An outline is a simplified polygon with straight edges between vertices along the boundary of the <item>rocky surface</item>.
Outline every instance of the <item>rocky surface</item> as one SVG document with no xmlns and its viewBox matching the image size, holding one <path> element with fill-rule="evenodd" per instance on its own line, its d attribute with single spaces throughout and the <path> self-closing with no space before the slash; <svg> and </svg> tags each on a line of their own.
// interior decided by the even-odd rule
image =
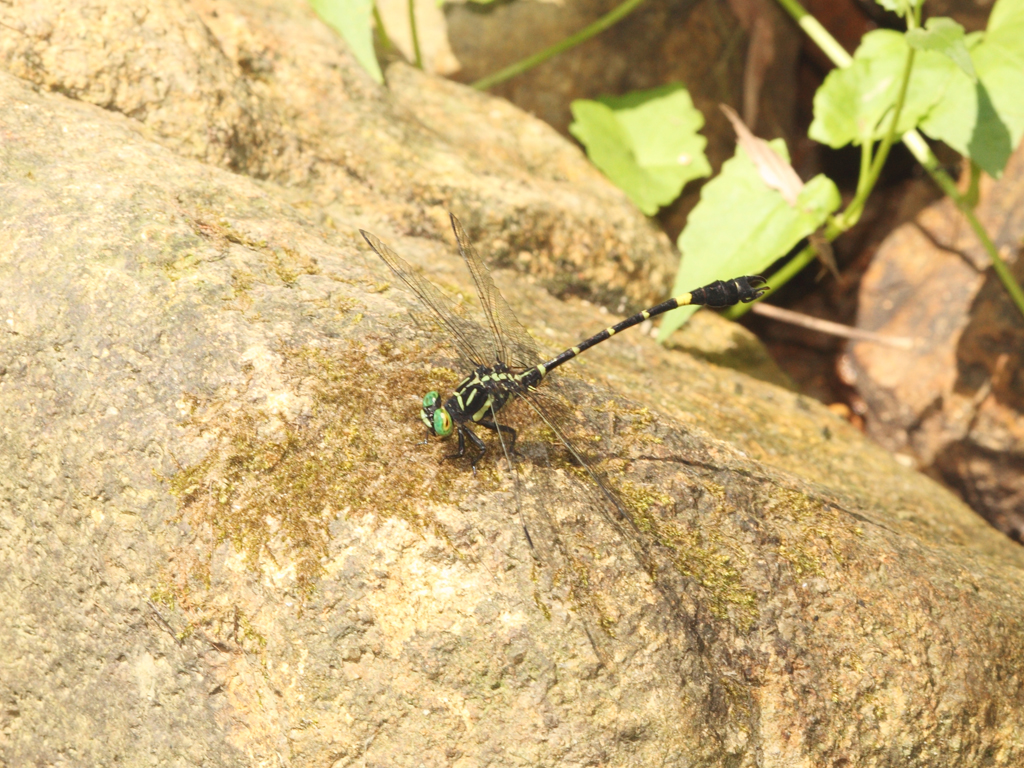
<svg viewBox="0 0 1024 768">
<path fill-rule="evenodd" d="M 854 382 L 869 408 L 868 425 L 872 437 L 956 489 L 976 511 L 1014 539 L 1024 541 L 1024 320 L 1009 298 L 967 222 L 948 201 L 940 201 L 922 212 L 915 221 L 896 230 L 880 248 L 862 284 L 858 325 L 868 329 L 915 339 L 918 346 L 909 351 L 864 344 L 853 345 L 848 356 Z M 1024 280 L 1024 260 L 1019 256 L 1024 227 L 1024 147 L 1013 156 L 1001 180 L 984 182 L 978 216 L 1019 282 Z"/>
<path fill-rule="evenodd" d="M 111 2 L 85 11 L 77 0 L 27 3 L 0 16 L 0 60 L 6 70 L 36 86 L 131 117 L 134 127 L 178 153 L 297 191 L 296 201 L 331 216 L 355 209 L 376 210 L 402 232 L 444 238 L 447 228 L 444 210 L 458 209 L 469 232 L 477 237 L 487 232 L 494 259 L 541 275 L 555 291 L 598 298 L 612 306 L 648 306 L 669 288 L 675 265 L 665 235 L 632 208 L 623 193 L 607 184 L 577 148 L 564 141 L 546 124 L 529 118 L 506 103 L 400 66 L 389 73 L 389 91 L 379 87 L 360 69 L 328 28 L 312 19 L 308 8 L 284 2 L 247 3 L 244 13 L 222 2 Z"/>
<path fill-rule="evenodd" d="M 516 519 L 510 477 L 489 461 L 473 476 L 441 444 L 419 445 L 422 392 L 452 384 L 459 373 L 409 319 L 410 300 L 363 245 L 357 227 L 375 230 L 438 283 L 471 298 L 468 277 L 442 234 L 445 206 L 466 212 L 485 253 L 517 254 L 511 243 L 547 243 L 551 258 L 505 259 L 535 273 L 497 272 L 499 284 L 524 323 L 555 350 L 610 322 L 606 311 L 544 291 L 544 264 L 584 253 L 571 280 L 581 285 L 601 274 L 638 300 L 658 291 L 635 274 L 653 275 L 672 255 L 654 231 L 587 167 L 576 152 L 534 120 L 454 85 L 389 70 L 393 90 L 375 89 L 310 15 L 295 5 L 109 4 L 89 14 L 58 4 L 7 9 L 2 33 L 7 74 L 0 75 L 0 764 L 102 765 L 1019 765 L 1022 752 L 1022 552 L 926 477 L 902 467 L 821 406 L 780 387 L 678 352 L 660 349 L 638 329 L 589 352 L 565 390 L 567 420 L 601 439 L 583 443 L 631 510 L 640 532 L 629 535 L 523 414 L 523 514 L 543 554 L 539 563 L 528 547 Z M 216 121 L 244 135 L 244 109 L 224 106 L 235 88 L 257 94 L 256 104 L 284 105 L 306 93 L 318 109 L 349 112 L 330 134 L 295 128 L 318 116 L 272 109 L 252 123 L 269 135 L 296 135 L 294 163 L 265 145 L 230 152 Z M 105 91 L 83 75 L 76 90 L 54 46 L 85 39 L 104 45 L 88 72 L 110 72 Z M 179 90 L 189 50 L 200 62 L 225 57 L 226 86 Z M 122 110 L 147 71 L 166 73 L 147 108 Z M 241 38 L 261 41 L 261 66 L 243 66 Z M 311 40 L 319 41 L 308 71 L 288 63 Z M 741 330 L 718 333 L 749 348 Z M 487 143 L 488 119 L 504 130 Z"/>
</svg>

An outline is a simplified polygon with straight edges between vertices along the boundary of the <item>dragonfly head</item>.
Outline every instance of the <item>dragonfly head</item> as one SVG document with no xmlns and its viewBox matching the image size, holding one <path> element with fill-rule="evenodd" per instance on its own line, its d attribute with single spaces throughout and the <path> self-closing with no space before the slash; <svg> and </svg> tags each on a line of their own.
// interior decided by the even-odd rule
<svg viewBox="0 0 1024 768">
<path fill-rule="evenodd" d="M 453 421 L 448 411 L 441 405 L 438 392 L 432 391 L 424 395 L 421 411 L 421 418 L 433 435 L 441 437 L 447 437 L 451 435 L 453 430 Z"/>
</svg>

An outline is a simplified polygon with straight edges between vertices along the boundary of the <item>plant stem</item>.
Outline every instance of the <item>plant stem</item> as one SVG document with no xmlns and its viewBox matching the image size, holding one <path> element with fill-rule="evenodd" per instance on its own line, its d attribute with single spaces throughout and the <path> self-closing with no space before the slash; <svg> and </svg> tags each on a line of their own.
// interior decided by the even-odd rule
<svg viewBox="0 0 1024 768">
<path fill-rule="evenodd" d="M 877 182 L 889 152 L 895 140 L 898 123 L 905 101 L 916 51 L 913 47 L 909 47 L 904 67 L 900 89 L 890 125 L 879 150 L 875 156 L 871 169 L 867 187 L 869 192 Z"/>
<path fill-rule="evenodd" d="M 504 68 L 473 83 L 471 87 L 480 90 L 485 90 L 524 72 L 559 54 L 588 40 L 612 26 L 637 8 L 645 0 L 627 0 L 597 20 L 578 32 L 541 51 Z"/>
<path fill-rule="evenodd" d="M 896 130 L 905 99 L 915 55 L 915 49 L 909 47 L 904 67 L 899 91 L 889 127 L 865 176 L 865 168 L 863 162 L 855 196 L 845 211 L 837 218 L 839 226 L 845 230 L 850 228 L 858 222 L 867 200 L 874 188 L 896 137 Z M 870 138 L 863 144 L 867 148 L 867 154 L 870 158 Z"/>
<path fill-rule="evenodd" d="M 838 68 L 849 67 L 853 60 L 849 53 L 835 40 L 822 25 L 795 0 L 778 0 L 779 4 L 789 13 L 804 31 L 819 47 Z"/>
<path fill-rule="evenodd" d="M 408 0 L 408 11 L 414 57 L 414 62 L 415 67 L 422 70 L 423 66 L 421 53 L 415 16 L 414 0 Z"/>
<path fill-rule="evenodd" d="M 997 248 L 978 218 L 974 209 L 968 200 L 957 189 L 954 182 L 940 167 L 937 159 L 917 132 L 913 131 L 917 140 L 908 142 L 905 135 L 904 140 L 933 180 L 954 203 L 960 212 L 966 219 L 989 257 L 994 271 L 1020 313 L 1024 317 L 1024 291 L 1016 281 L 1007 265 L 998 252 Z M 918 141 L 927 154 L 920 158 L 914 148 Z"/>
<path fill-rule="evenodd" d="M 869 176 L 872 163 L 872 156 L 873 142 L 868 141 L 861 144 L 861 159 L 856 194 L 860 195 L 865 184 Z"/>
<path fill-rule="evenodd" d="M 968 187 L 964 194 L 964 198 L 966 203 L 973 208 L 978 204 L 980 197 L 980 180 L 981 168 L 972 159 L 969 169 L 970 177 Z"/>
<path fill-rule="evenodd" d="M 821 333 L 851 339 L 867 341 L 903 349 L 913 349 L 916 345 L 913 338 L 895 336 L 873 332 L 829 321 L 768 304 L 759 303 L 751 310 L 757 314 Z"/>
</svg>

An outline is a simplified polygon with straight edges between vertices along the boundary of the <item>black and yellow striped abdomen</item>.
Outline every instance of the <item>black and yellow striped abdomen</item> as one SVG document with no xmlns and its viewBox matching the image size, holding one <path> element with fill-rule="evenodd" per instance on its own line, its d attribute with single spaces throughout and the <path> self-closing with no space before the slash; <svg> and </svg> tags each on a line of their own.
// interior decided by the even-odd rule
<svg viewBox="0 0 1024 768">
<path fill-rule="evenodd" d="M 554 369 L 575 357 L 593 346 L 606 340 L 618 333 L 649 319 L 682 306 L 699 305 L 715 308 L 724 308 L 740 303 L 748 303 L 757 299 L 765 292 L 766 281 L 761 276 L 745 276 L 725 281 L 717 281 L 679 296 L 671 298 L 655 306 L 640 312 L 596 334 L 536 367 L 538 380 Z"/>
</svg>

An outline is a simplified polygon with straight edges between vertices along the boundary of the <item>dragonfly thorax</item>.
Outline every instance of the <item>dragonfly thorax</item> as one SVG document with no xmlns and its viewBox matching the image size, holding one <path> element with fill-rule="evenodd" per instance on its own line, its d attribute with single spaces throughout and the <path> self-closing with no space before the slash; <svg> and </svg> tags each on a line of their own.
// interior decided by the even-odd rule
<svg viewBox="0 0 1024 768">
<path fill-rule="evenodd" d="M 445 437 L 451 435 L 456 426 L 471 423 L 489 422 L 523 387 L 520 376 L 515 375 L 501 362 L 492 367 L 481 366 L 459 383 L 451 396 L 442 405 L 438 392 L 430 392 L 424 397 L 420 417 L 435 436 Z"/>
</svg>

